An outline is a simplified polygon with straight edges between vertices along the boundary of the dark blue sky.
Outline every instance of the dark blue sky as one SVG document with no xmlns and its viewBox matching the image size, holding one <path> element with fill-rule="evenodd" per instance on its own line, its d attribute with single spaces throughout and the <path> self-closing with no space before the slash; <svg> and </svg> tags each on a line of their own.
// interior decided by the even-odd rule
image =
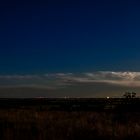
<svg viewBox="0 0 140 140">
<path fill-rule="evenodd" d="M 28 1 L 5 1 L 0 3 L 0 74 L 14 74 L 37 73 L 69 72 L 98 71 L 140 71 L 140 6 L 140 2 L 133 0 L 78 0 L 80 1 L 72 0 L 64 0 Z"/>
</svg>

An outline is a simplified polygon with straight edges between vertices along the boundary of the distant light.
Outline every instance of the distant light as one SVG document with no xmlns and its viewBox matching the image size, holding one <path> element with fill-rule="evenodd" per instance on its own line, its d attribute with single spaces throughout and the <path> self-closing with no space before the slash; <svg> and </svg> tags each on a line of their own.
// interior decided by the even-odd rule
<svg viewBox="0 0 140 140">
<path fill-rule="evenodd" d="M 63 97 L 66 99 L 70 97 L 68 96 Z"/>
<path fill-rule="evenodd" d="M 107 99 L 111 98 L 109 97 L 108 95 Z"/>
</svg>

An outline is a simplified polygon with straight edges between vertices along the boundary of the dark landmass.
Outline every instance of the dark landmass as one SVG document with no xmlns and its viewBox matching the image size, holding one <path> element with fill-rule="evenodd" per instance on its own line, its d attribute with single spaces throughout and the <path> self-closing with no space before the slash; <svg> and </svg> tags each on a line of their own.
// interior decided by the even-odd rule
<svg viewBox="0 0 140 140">
<path fill-rule="evenodd" d="M 9 98 L 0 98 L 0 140 L 26 140 L 30 139 L 35 140 L 94 140 L 139 140 L 140 138 L 140 99 L 138 98 L 129 99 L 125 98 L 112 98 L 108 99 L 104 98 L 37 98 L 23 99 Z"/>
<path fill-rule="evenodd" d="M 121 111 L 125 112 L 130 111 L 140 111 L 140 98 L 108 98 L 110 99 L 104 98 L 70 98 L 66 97 L 62 98 L 48 98 L 38 97 L 36 98 L 0 98 L 0 108 L 29 108 L 33 107 L 36 108 L 40 108 L 51 111 L 59 110 L 60 111 L 64 110 L 65 111 L 104 111 Z"/>
</svg>

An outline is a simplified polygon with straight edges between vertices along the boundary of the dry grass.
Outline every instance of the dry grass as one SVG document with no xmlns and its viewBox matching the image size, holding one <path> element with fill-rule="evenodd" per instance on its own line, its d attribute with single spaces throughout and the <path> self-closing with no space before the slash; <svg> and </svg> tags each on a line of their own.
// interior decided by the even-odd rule
<svg viewBox="0 0 140 140">
<path fill-rule="evenodd" d="M 94 140 L 92 139 L 99 140 L 127 140 L 134 139 L 132 140 L 140 139 L 140 113 L 115 113 L 109 112 L 111 113 L 103 112 L 81 112 L 51 111 L 43 110 L 41 111 L 34 108 L 29 108 L 31 109 L 1 109 L 0 112 L 0 139 L 3 140 L 29 140 L 27 139 L 34 140 Z"/>
</svg>

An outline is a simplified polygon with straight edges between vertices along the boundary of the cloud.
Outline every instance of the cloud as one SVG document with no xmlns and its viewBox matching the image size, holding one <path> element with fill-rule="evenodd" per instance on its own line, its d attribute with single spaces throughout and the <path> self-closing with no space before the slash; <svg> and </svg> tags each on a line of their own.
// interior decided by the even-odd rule
<svg viewBox="0 0 140 140">
<path fill-rule="evenodd" d="M 55 73 L 51 74 L 33 75 L 0 75 L 0 86 L 35 86 L 47 88 L 62 88 L 73 85 L 83 83 L 88 84 L 101 83 L 119 86 L 136 87 L 140 87 L 140 72 L 120 72 L 104 71 L 100 71 L 98 72 L 94 72 L 76 73 Z"/>
<path fill-rule="evenodd" d="M 113 72 L 107 71 L 109 72 L 105 71 L 107 72 L 100 71 L 102 72 L 88 73 L 86 73 L 84 74 L 90 78 L 101 80 L 104 80 L 102 79 L 107 80 L 134 80 L 135 78 L 140 76 L 140 72 Z"/>
<path fill-rule="evenodd" d="M 0 79 L 15 79 L 19 80 L 20 79 L 37 79 L 41 77 L 38 75 L 0 75 Z"/>
<path fill-rule="evenodd" d="M 99 72 L 88 73 L 72 74 L 62 74 L 58 76 L 58 74 L 56 74 L 56 76 L 57 78 L 62 80 L 64 82 L 71 83 L 75 84 L 74 83 L 104 83 L 114 85 L 124 86 L 133 87 L 140 87 L 140 72 L 116 72 L 106 71 L 103 71 Z"/>
<path fill-rule="evenodd" d="M 29 97 L 40 96 L 40 95 L 50 97 L 62 97 L 66 96 L 73 97 L 107 97 L 105 96 L 119 97 L 126 91 L 133 91 L 139 94 L 140 90 L 140 72 L 122 72 L 102 71 L 98 71 L 100 72 L 96 72 L 74 73 L 54 73 L 50 74 L 34 75 L 0 75 L 0 97 L 6 97 L 13 96 L 17 97 L 22 96 L 25 97 L 26 94 L 28 98 Z M 19 92 L 19 96 L 18 95 Z"/>
</svg>

